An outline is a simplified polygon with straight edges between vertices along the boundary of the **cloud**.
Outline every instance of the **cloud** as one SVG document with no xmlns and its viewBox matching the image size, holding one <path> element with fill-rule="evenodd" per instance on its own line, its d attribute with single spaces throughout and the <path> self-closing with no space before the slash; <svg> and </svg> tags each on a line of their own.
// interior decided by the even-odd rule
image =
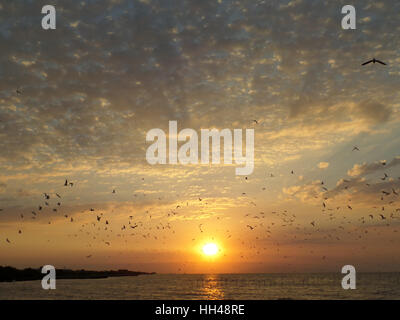
<svg viewBox="0 0 400 320">
<path fill-rule="evenodd" d="M 356 105 L 355 109 L 358 114 L 367 121 L 375 124 L 384 123 L 388 121 L 392 113 L 391 107 L 382 104 L 376 101 L 364 100 Z"/>
<path fill-rule="evenodd" d="M 329 163 L 327 162 L 321 162 L 318 164 L 318 168 L 321 169 L 325 169 L 329 167 Z"/>
<path fill-rule="evenodd" d="M 396 156 L 391 162 L 387 164 L 386 161 L 377 161 L 373 163 L 371 163 L 355 164 L 352 169 L 348 170 L 347 174 L 352 177 L 356 177 L 368 175 L 385 169 L 389 169 L 398 165 L 400 165 L 400 156 Z"/>
</svg>

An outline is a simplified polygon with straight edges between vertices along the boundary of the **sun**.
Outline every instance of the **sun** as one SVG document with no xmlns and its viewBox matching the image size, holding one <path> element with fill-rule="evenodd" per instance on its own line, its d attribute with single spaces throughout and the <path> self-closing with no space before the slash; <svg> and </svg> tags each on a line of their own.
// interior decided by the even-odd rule
<svg viewBox="0 0 400 320">
<path fill-rule="evenodd" d="M 214 243 L 208 243 L 204 245 L 202 251 L 203 249 L 203 253 L 208 256 L 213 256 L 217 254 L 218 252 L 218 246 Z"/>
</svg>

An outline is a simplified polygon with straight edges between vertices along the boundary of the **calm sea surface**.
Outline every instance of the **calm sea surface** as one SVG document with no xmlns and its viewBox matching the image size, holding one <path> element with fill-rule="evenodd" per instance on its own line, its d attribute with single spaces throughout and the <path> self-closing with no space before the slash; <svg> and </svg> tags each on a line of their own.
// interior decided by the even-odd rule
<svg viewBox="0 0 400 320">
<path fill-rule="evenodd" d="M 0 299 L 137 299 L 177 299 L 181 300 L 200 299 L 300 299 L 400 299 L 400 273 L 371 273 L 357 274 L 357 290 L 343 290 L 341 286 L 342 274 L 246 274 L 194 275 L 181 275 L 167 274 L 88 280 L 57 280 L 57 290 L 42 290 L 40 281 L 0 283 Z"/>
</svg>

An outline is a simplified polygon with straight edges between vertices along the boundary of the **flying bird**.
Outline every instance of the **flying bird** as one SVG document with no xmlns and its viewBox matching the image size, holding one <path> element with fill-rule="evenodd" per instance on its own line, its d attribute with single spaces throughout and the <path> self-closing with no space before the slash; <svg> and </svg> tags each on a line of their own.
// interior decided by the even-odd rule
<svg viewBox="0 0 400 320">
<path fill-rule="evenodd" d="M 383 62 L 374 58 L 373 59 L 363 63 L 362 66 L 366 65 L 370 63 L 375 63 L 373 64 L 378 63 L 379 63 L 383 65 L 385 65 L 387 64 Z"/>
</svg>

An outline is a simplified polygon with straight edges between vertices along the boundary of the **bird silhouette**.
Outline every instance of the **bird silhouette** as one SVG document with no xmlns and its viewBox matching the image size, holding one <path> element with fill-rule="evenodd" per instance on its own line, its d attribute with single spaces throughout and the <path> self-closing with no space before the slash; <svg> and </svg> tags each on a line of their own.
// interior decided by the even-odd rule
<svg viewBox="0 0 400 320">
<path fill-rule="evenodd" d="M 383 62 L 374 58 L 373 59 L 363 63 L 362 66 L 366 65 L 370 63 L 375 63 L 373 64 L 378 63 L 379 63 L 383 65 L 385 65 L 387 64 Z"/>
</svg>

